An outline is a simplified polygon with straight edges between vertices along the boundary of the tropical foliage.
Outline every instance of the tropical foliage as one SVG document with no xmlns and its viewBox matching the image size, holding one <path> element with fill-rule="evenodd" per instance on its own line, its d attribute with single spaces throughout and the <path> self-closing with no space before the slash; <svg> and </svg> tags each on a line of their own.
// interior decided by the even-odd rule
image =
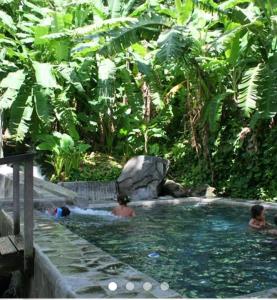
<svg viewBox="0 0 277 300">
<path fill-rule="evenodd" d="M 17 148 L 24 143 L 48 155 L 55 168 L 55 178 L 65 179 L 75 175 L 82 156 L 89 149 L 76 150 L 79 144 L 89 144 L 91 150 L 103 152 L 126 158 L 136 154 L 162 155 L 172 161 L 171 176 L 187 185 L 194 185 L 205 182 L 215 186 L 220 194 L 242 197 L 261 197 L 269 200 L 277 197 L 276 138 L 277 84 L 277 2 L 270 0 L 128 0 L 74 0 L 1 0 L 0 6 L 0 109 L 3 122 L 4 145 Z M 62 168 L 56 159 L 60 160 L 60 147 L 52 147 L 54 142 L 59 145 L 61 137 L 68 137 L 79 158 L 73 169 L 65 160 Z"/>
</svg>

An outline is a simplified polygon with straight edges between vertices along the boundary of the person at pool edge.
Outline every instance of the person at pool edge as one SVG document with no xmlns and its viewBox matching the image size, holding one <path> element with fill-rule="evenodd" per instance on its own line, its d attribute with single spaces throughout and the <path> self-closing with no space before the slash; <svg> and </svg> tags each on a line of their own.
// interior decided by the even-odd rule
<svg viewBox="0 0 277 300">
<path fill-rule="evenodd" d="M 120 206 L 118 206 L 112 210 L 112 212 L 115 216 L 126 217 L 133 217 L 136 215 L 134 210 L 131 208 L 127 206 L 127 204 L 129 201 L 128 197 L 127 196 L 119 195 L 117 197 L 117 201 L 119 205 Z"/>
<path fill-rule="evenodd" d="M 263 206 L 256 204 L 258 205 L 253 205 L 251 208 L 251 218 L 249 222 L 249 226 L 255 229 L 265 229 L 271 226 L 265 221 L 265 210 Z"/>
</svg>

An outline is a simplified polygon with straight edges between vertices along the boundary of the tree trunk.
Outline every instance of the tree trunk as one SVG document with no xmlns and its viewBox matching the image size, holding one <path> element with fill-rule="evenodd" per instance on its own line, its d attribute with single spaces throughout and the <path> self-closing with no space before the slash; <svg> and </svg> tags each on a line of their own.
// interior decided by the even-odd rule
<svg viewBox="0 0 277 300">
<path fill-rule="evenodd" d="M 144 101 L 144 120 L 148 123 L 151 119 L 151 100 L 150 89 L 146 82 L 144 81 L 142 86 L 141 88 Z"/>
</svg>

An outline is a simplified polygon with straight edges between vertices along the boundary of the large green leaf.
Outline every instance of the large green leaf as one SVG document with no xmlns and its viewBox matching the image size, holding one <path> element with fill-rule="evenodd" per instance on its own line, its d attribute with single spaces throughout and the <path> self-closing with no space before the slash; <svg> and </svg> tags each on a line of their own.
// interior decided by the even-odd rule
<svg viewBox="0 0 277 300">
<path fill-rule="evenodd" d="M 203 109 L 203 113 L 202 122 L 207 122 L 211 131 L 212 132 L 216 132 L 218 128 L 222 112 L 222 107 L 225 99 L 227 95 L 227 93 L 223 93 L 216 96 L 213 96 L 213 98 L 207 101 L 206 101 L 205 105 Z"/>
<path fill-rule="evenodd" d="M 59 86 L 56 81 L 56 79 L 54 75 L 53 74 L 53 68 L 51 64 L 49 63 L 44 63 L 36 62 L 37 61 L 33 62 L 33 66 L 35 70 L 35 72 L 37 83 L 38 84 L 43 87 L 46 88 L 58 88 Z"/>
<path fill-rule="evenodd" d="M 25 73 L 23 70 L 19 70 L 15 72 L 11 72 L 1 81 L 0 86 L 0 90 L 6 88 L 6 90 L 0 97 L 0 110 L 10 108 L 14 101 L 15 101 L 20 89 L 23 84 L 25 80 Z"/>
<path fill-rule="evenodd" d="M 50 95 L 49 90 L 38 87 L 34 87 L 33 92 L 34 96 L 34 100 L 36 111 L 37 114 L 39 118 L 44 124 L 48 124 L 51 123 L 50 108 L 50 103 L 49 98 L 50 100 Z"/>
<path fill-rule="evenodd" d="M 130 12 L 134 5 L 136 1 L 137 0 L 129 0 L 127 4 L 125 4 L 123 8 L 123 12 L 122 15 L 125 16 L 129 15 Z"/>
<path fill-rule="evenodd" d="M 19 70 L 15 72 L 11 72 L 1 81 L 0 86 L 0 88 L 7 88 L 17 90 L 19 90 L 24 82 L 26 76 L 24 70 Z"/>
<path fill-rule="evenodd" d="M 110 100 L 114 98 L 114 85 L 116 70 L 116 66 L 114 62 L 112 60 L 108 59 L 104 59 L 99 65 L 98 74 L 98 80 L 99 78 L 98 85 L 98 94 L 100 99 Z"/>
<path fill-rule="evenodd" d="M 53 136 L 58 138 L 59 139 L 60 147 L 63 151 L 70 151 L 74 146 L 74 141 L 70 135 L 58 132 L 54 132 L 53 135 Z"/>
<path fill-rule="evenodd" d="M 169 20 L 155 15 L 150 18 L 144 18 L 137 21 L 115 32 L 112 32 L 112 38 L 100 49 L 99 53 L 105 56 L 108 55 L 113 55 L 122 51 L 133 44 L 143 40 L 149 40 L 155 38 L 160 32 L 163 27 L 169 27 Z"/>
<path fill-rule="evenodd" d="M 173 28 L 171 30 L 165 31 L 162 32 L 157 41 L 159 48 L 159 49 L 156 54 L 157 59 L 161 62 L 166 62 L 169 60 L 173 59 L 177 59 L 187 54 L 186 49 L 190 48 L 193 42 L 192 38 L 188 37 L 184 39 L 182 32 L 177 29 Z"/>
<path fill-rule="evenodd" d="M 244 74 L 241 82 L 238 87 L 239 87 L 239 91 L 238 104 L 239 106 L 243 111 L 247 117 L 249 117 L 251 112 L 256 108 L 256 101 L 260 99 L 259 86 L 260 81 L 261 83 L 261 72 L 263 68 L 263 64 L 259 63 L 256 67 L 248 69 Z"/>
<path fill-rule="evenodd" d="M 110 8 L 111 16 L 112 18 L 116 18 L 120 16 L 121 15 L 121 11 L 123 4 L 124 4 L 122 0 L 108 0 L 109 8 Z"/>
<path fill-rule="evenodd" d="M 102 81 L 108 80 L 111 79 L 115 79 L 116 67 L 116 66 L 113 61 L 112 61 L 109 59 L 105 59 L 100 63 L 99 67 L 98 78 Z"/>
<path fill-rule="evenodd" d="M 43 26 L 39 25 L 34 27 L 33 26 L 34 36 L 34 43 L 36 46 L 40 45 L 45 44 L 46 40 L 42 38 L 41 38 L 49 33 L 49 26 Z"/>
<path fill-rule="evenodd" d="M 75 108 L 70 106 L 70 99 L 67 95 L 67 91 L 63 91 L 58 97 L 53 97 L 52 102 L 56 117 L 59 122 L 60 126 L 63 131 L 68 133 L 74 140 L 78 140 L 79 138 L 79 134 L 76 128 L 76 126 L 78 122 L 75 110 L 77 110 Z"/>
<path fill-rule="evenodd" d="M 11 109 L 10 120 L 9 128 L 12 136 L 16 141 L 21 142 L 23 141 L 26 135 L 29 130 L 30 122 L 33 111 L 32 95 L 31 97 L 31 95 L 26 98 L 25 94 L 24 93 L 18 97 L 17 98 L 13 105 Z"/>
<path fill-rule="evenodd" d="M 2 25 L 8 29 L 12 30 L 13 31 L 17 30 L 16 29 L 16 28 L 13 21 L 12 17 L 5 12 L 1 10 L 0 11 L 0 28 L 1 26 Z"/>
<path fill-rule="evenodd" d="M 52 151 L 59 143 L 59 138 L 55 137 L 57 136 L 47 134 L 43 134 L 39 136 L 39 140 L 42 141 L 36 148 L 37 150 L 46 151 Z"/>
<path fill-rule="evenodd" d="M 7 109 L 9 109 L 15 100 L 18 94 L 18 91 L 13 89 L 7 89 L 0 97 L 0 110 Z"/>
<path fill-rule="evenodd" d="M 49 34 L 47 35 L 42 36 L 41 38 L 47 40 L 58 40 L 65 39 L 71 37 L 81 37 L 86 35 L 95 33 L 104 32 L 111 29 L 120 27 L 127 24 L 136 22 L 137 20 L 136 18 L 124 17 L 118 17 L 120 18 L 116 18 L 105 20 L 99 20 L 96 22 L 92 24 L 76 28 L 71 30 L 65 29 L 63 31 Z"/>
<path fill-rule="evenodd" d="M 193 10 L 194 4 L 192 0 L 179 0 L 175 0 L 175 5 L 177 13 L 177 23 L 180 25 L 184 25 L 188 20 Z M 182 2 L 184 1 L 184 3 Z"/>
<path fill-rule="evenodd" d="M 252 1 L 250 0 L 226 0 L 228 1 L 224 1 L 224 2 L 219 4 L 218 8 L 221 10 L 226 10 L 234 7 L 240 4 L 245 3 L 249 3 Z"/>
<path fill-rule="evenodd" d="M 272 118 L 277 114 L 277 52 L 275 55 L 270 58 L 268 62 L 265 66 L 263 70 L 262 75 L 261 85 L 263 90 L 262 91 L 262 98 L 258 106 L 259 110 L 261 114 L 260 116 L 267 119 Z"/>
</svg>

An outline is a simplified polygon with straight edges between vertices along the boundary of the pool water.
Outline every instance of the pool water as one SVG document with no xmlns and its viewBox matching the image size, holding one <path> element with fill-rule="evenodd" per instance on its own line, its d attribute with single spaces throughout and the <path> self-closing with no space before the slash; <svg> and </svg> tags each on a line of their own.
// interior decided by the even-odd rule
<svg viewBox="0 0 277 300">
<path fill-rule="evenodd" d="M 248 229 L 249 213 L 249 208 L 223 206 L 212 204 L 207 205 L 191 204 L 184 205 L 159 205 L 149 208 L 136 208 L 136 217 L 130 219 L 116 218 L 102 212 L 97 216 L 97 212 L 89 215 L 74 213 L 68 218 L 62 221 L 69 229 L 98 246 L 120 260 L 149 275 L 160 282 L 167 282 L 170 288 L 176 291 L 185 297 L 197 298 L 233 297 L 264 290 L 277 286 L 277 246 L 272 243 L 276 238 Z M 274 212 L 266 211 L 267 221 L 272 221 Z"/>
</svg>

